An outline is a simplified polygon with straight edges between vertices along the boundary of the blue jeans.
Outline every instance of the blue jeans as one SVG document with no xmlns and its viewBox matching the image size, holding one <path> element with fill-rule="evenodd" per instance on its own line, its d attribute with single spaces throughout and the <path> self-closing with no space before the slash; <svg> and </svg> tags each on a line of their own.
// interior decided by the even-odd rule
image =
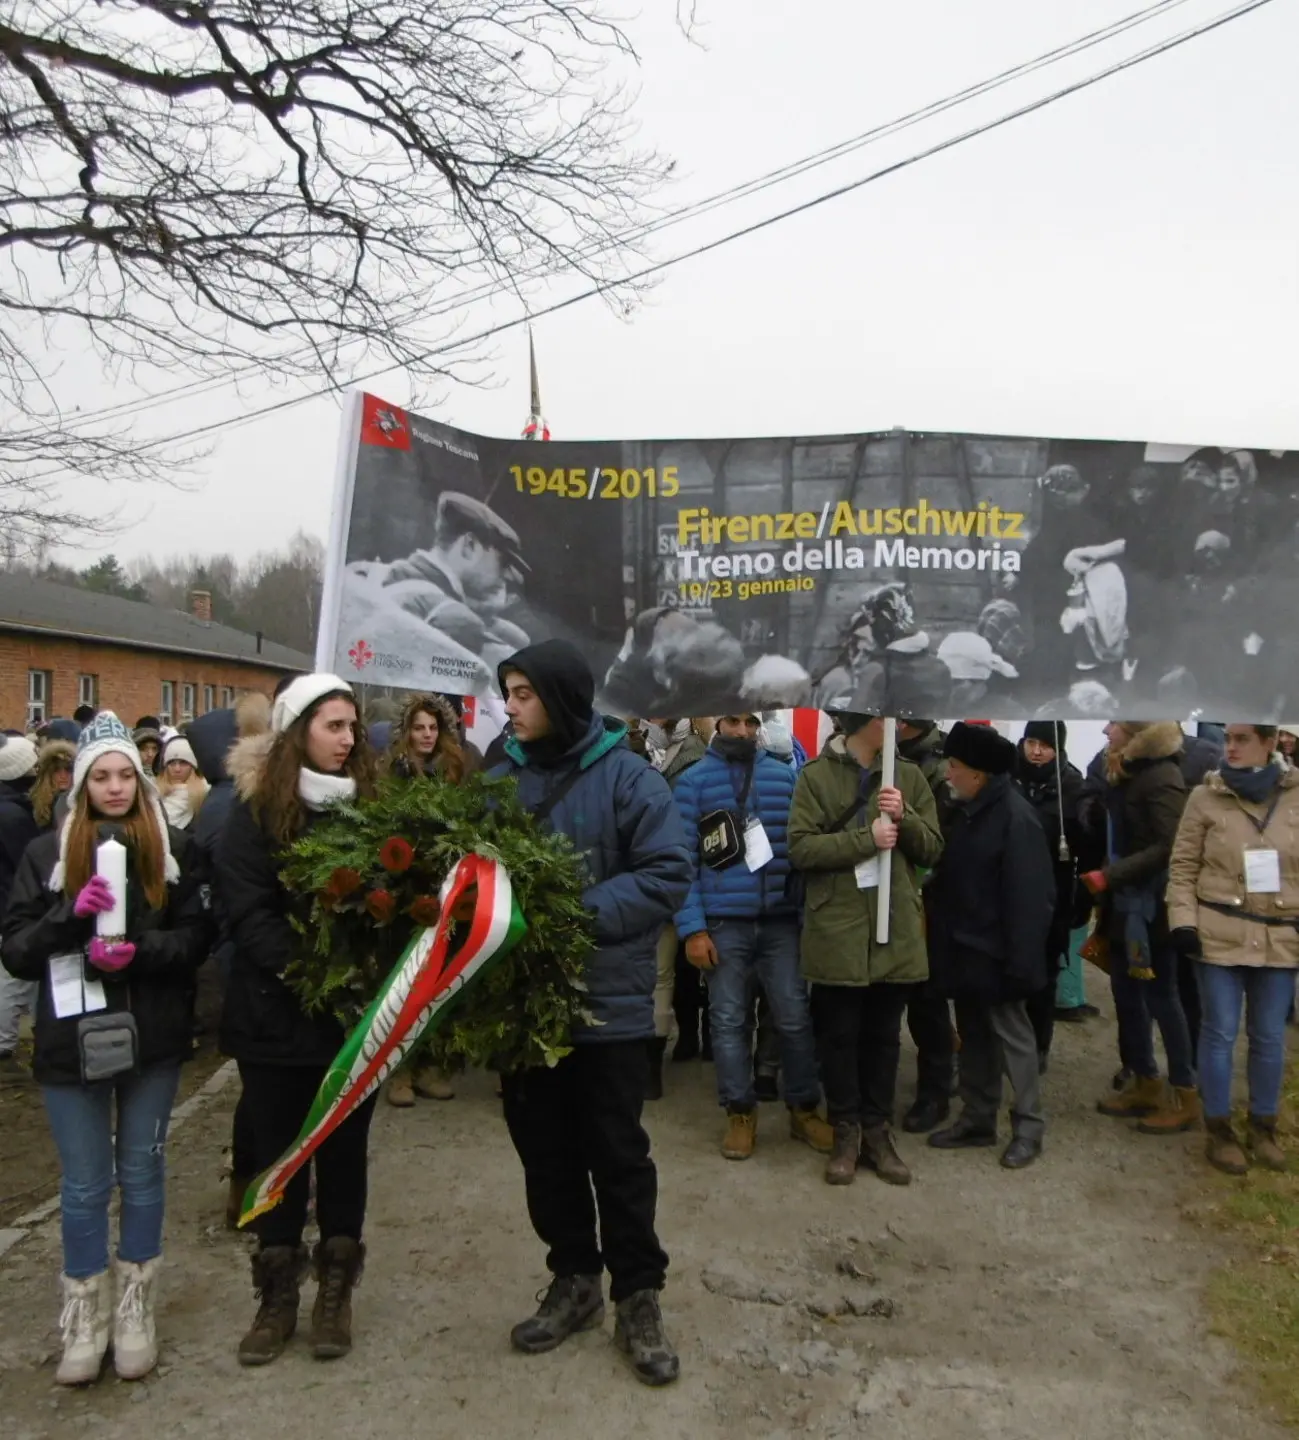
<svg viewBox="0 0 1299 1440">
<path fill-rule="evenodd" d="M 180 1071 L 179 1063 L 152 1066 L 141 1073 L 91 1085 L 44 1085 L 42 1093 L 61 1164 L 61 1219 L 65 1274 L 74 1279 L 85 1279 L 106 1271 L 109 1261 L 109 1205 L 115 1180 L 121 1192 L 119 1259 L 141 1265 L 161 1254 L 164 1208 L 164 1146 Z M 116 1137 L 113 1128 L 114 1099 L 116 1103 Z"/>
<path fill-rule="evenodd" d="M 706 975 L 709 992 L 711 1035 L 720 1103 L 725 1107 L 751 1109 L 755 1104 L 750 1018 L 758 984 L 766 996 L 779 1039 L 785 1103 L 796 1108 L 814 1108 L 820 1103 L 821 1091 L 807 991 L 799 966 L 799 928 L 793 916 L 758 920 L 719 920 L 708 929 L 718 954 L 718 965 Z"/>
<path fill-rule="evenodd" d="M 1160 1073 L 1154 1050 L 1152 1022 L 1158 1024 L 1167 1057 L 1169 1082 L 1177 1088 L 1190 1089 L 1196 1085 L 1193 1051 L 1188 1024 L 1178 992 L 1178 957 L 1169 947 L 1153 947 L 1154 980 L 1136 980 L 1129 975 L 1121 942 L 1112 944 L 1111 987 L 1116 1010 L 1120 1059 L 1123 1066 L 1144 1079 L 1157 1077 Z"/>
<path fill-rule="evenodd" d="M 1217 1119 L 1230 1116 L 1233 1054 L 1241 1020 L 1242 1004 L 1247 1006 L 1249 1114 L 1269 1118 L 1277 1116 L 1285 1063 L 1287 1017 L 1295 995 L 1296 970 L 1285 968 L 1217 965 L 1200 962 L 1195 966 L 1203 1006 L 1199 1047 L 1200 1088 L 1206 1116 Z"/>
</svg>

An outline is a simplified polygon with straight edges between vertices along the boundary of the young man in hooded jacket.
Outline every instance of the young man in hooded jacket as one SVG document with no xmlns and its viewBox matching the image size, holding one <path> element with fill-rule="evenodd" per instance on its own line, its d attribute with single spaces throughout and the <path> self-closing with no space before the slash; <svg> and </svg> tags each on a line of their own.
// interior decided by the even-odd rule
<svg viewBox="0 0 1299 1440">
<path fill-rule="evenodd" d="M 644 1384 L 665 1385 L 679 1377 L 679 1361 L 665 1334 L 658 1300 L 668 1262 L 655 1233 L 657 1177 L 641 1115 L 647 1087 L 658 935 L 685 899 L 691 878 L 685 839 L 667 782 L 626 746 L 626 726 L 594 711 L 595 678 L 578 649 L 554 639 L 526 648 L 502 664 L 498 673 L 512 727 L 504 763 L 491 773 L 515 777 L 521 801 L 554 831 L 568 836 L 585 860 L 591 882 L 585 894 L 597 947 L 585 973 L 594 1025 L 574 1029 L 574 1050 L 555 1067 L 504 1078 L 504 1116 L 523 1166 L 530 1219 L 547 1249 L 553 1279 L 535 1316 L 513 1328 L 513 1347 L 530 1355 L 554 1349 L 576 1331 L 597 1327 L 603 1319 L 602 1271 L 608 1267 L 616 1310 L 615 1342 Z"/>
</svg>

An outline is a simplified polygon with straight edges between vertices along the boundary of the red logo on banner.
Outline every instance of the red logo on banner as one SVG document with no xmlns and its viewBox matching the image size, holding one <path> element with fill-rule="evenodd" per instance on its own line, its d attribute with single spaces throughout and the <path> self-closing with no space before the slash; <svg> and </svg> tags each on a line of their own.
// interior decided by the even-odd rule
<svg viewBox="0 0 1299 1440">
<path fill-rule="evenodd" d="M 462 717 L 466 729 L 471 729 L 476 721 L 476 697 L 471 696 L 462 698 Z"/>
<path fill-rule="evenodd" d="M 352 665 L 359 671 L 364 670 L 374 659 L 374 653 L 365 640 L 359 640 L 348 652 Z"/>
<path fill-rule="evenodd" d="M 411 436 L 406 412 L 366 393 L 363 397 L 363 414 L 360 443 L 407 451 L 411 446 Z"/>
</svg>

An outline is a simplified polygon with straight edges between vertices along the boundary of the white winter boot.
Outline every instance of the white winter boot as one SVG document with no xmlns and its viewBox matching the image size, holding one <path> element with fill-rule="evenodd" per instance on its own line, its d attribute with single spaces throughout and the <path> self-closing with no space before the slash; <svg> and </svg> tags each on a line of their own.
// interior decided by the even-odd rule
<svg viewBox="0 0 1299 1440">
<path fill-rule="evenodd" d="M 56 1374 L 57 1384 L 80 1385 L 95 1382 L 99 1377 L 111 1334 L 113 1307 L 112 1279 L 106 1270 L 99 1275 L 80 1280 L 64 1276 L 62 1281 L 64 1302 L 60 1320 L 63 1346 L 62 1358 Z"/>
<path fill-rule="evenodd" d="M 155 1368 L 158 1357 L 155 1320 L 156 1284 L 161 1259 L 155 1258 L 142 1265 L 118 1260 L 116 1264 L 118 1299 L 113 1321 L 114 1364 L 117 1375 L 124 1380 L 142 1379 Z"/>
</svg>

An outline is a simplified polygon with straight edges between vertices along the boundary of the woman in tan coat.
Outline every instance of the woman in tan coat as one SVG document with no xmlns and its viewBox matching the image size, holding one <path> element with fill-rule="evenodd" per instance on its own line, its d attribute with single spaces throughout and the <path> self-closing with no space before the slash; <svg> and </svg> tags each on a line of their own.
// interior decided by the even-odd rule
<svg viewBox="0 0 1299 1440">
<path fill-rule="evenodd" d="M 1196 961 L 1203 1011 L 1198 1063 L 1210 1164 L 1231 1174 L 1246 1173 L 1248 1159 L 1231 1126 L 1232 1059 L 1244 1003 L 1248 1008 L 1249 1147 L 1257 1161 L 1269 1169 L 1285 1169 L 1285 1156 L 1276 1143 L 1276 1120 L 1284 1070 L 1287 1016 L 1293 1002 L 1299 958 L 1299 774 L 1276 755 L 1277 728 L 1233 723 L 1227 729 L 1226 763 L 1191 794 L 1180 826 L 1171 859 L 1168 904 L 1172 945 Z"/>
</svg>

